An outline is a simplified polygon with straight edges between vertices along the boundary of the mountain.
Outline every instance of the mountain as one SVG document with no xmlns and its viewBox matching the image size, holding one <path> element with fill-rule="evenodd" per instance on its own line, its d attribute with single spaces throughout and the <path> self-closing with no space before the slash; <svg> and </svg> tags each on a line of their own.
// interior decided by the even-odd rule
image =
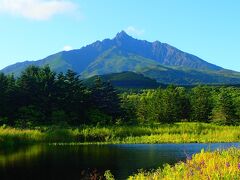
<svg viewBox="0 0 240 180">
<path fill-rule="evenodd" d="M 119 88 L 136 89 L 149 89 L 156 88 L 160 86 L 166 86 L 157 82 L 156 80 L 146 77 L 144 75 L 132 72 L 122 72 L 120 73 L 115 73 L 91 77 L 84 80 L 84 83 L 89 86 L 93 85 L 97 77 L 99 77 L 105 82 L 111 82 L 111 84 L 115 87 Z"/>
<path fill-rule="evenodd" d="M 210 83 L 220 84 L 224 83 L 231 84 L 240 84 L 240 73 L 228 70 L 213 64 L 207 62 L 191 54 L 182 51 L 165 43 L 162 43 L 158 41 L 150 42 L 143 40 L 134 39 L 123 31 L 116 35 L 113 39 L 106 39 L 102 41 L 97 41 L 82 48 L 70 51 L 63 51 L 49 56 L 43 59 L 36 61 L 27 61 L 9 66 L 1 71 L 7 74 L 14 73 L 17 77 L 27 66 L 32 65 L 40 66 L 49 65 L 55 72 L 66 72 L 68 68 L 82 75 L 82 78 L 88 78 L 97 75 L 101 75 L 129 71 L 143 74 L 144 76 L 156 79 L 160 83 L 190 84 L 205 83 L 212 84 Z"/>
</svg>

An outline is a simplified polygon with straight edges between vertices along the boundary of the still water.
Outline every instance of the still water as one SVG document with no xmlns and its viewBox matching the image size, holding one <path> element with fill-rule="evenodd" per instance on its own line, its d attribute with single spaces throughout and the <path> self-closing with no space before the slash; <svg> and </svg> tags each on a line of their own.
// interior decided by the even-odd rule
<svg viewBox="0 0 240 180">
<path fill-rule="evenodd" d="M 28 179 L 35 180 L 58 180 L 62 179 L 67 180 L 73 180 L 88 179 L 97 175 L 102 175 L 105 170 L 111 170 L 116 179 L 125 179 L 139 169 L 151 169 L 159 167 L 166 163 L 173 164 L 181 160 L 185 160 L 186 157 L 198 152 L 203 148 L 213 150 L 219 148 L 226 148 L 232 146 L 240 147 L 240 143 L 217 143 L 213 144 L 162 144 L 146 145 L 142 144 L 126 145 L 90 145 L 68 146 L 34 145 L 36 146 L 23 147 L 1 148 L 0 151 L 0 180 L 10 180 L 14 179 L 19 180 L 23 179 L 28 180 Z"/>
</svg>

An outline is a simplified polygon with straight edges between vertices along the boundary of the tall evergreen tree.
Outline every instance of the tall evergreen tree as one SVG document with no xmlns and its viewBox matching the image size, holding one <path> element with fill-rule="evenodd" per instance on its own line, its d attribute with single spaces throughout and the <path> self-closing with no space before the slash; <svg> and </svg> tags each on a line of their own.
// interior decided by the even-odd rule
<svg viewBox="0 0 240 180">
<path fill-rule="evenodd" d="M 233 122 L 236 118 L 236 109 L 235 109 L 232 97 L 229 91 L 225 88 L 221 88 L 219 93 L 217 97 L 217 101 L 215 107 L 213 111 L 213 119 L 214 121 L 218 121 L 227 124 L 232 124 Z"/>
<path fill-rule="evenodd" d="M 83 86 L 82 82 L 77 74 L 71 70 L 68 70 L 66 74 L 65 75 L 61 73 L 57 76 L 57 83 L 56 81 L 57 87 L 57 105 L 59 110 L 63 110 L 64 112 L 68 114 L 69 119 L 69 123 L 74 124 L 78 124 L 85 121 L 86 117 L 86 112 L 88 108 L 89 104 L 88 105 L 89 91 Z"/>
<path fill-rule="evenodd" d="M 18 85 L 21 96 L 20 97 L 21 106 L 36 105 L 40 104 L 39 103 L 40 97 L 42 93 L 40 91 L 40 80 L 39 78 L 40 68 L 35 66 L 29 66 L 26 70 L 22 72 L 20 76 L 17 80 L 17 85 Z"/>
<path fill-rule="evenodd" d="M 117 93 L 117 92 L 110 83 L 111 82 L 103 82 L 99 77 L 95 80 L 95 84 L 93 88 L 92 89 L 92 105 L 94 106 L 101 111 L 113 117 L 113 120 L 120 116 L 121 112 L 120 101 L 120 99 Z"/>
<path fill-rule="evenodd" d="M 138 95 L 134 94 L 123 93 L 121 96 L 121 108 L 123 112 L 124 116 L 124 118 L 123 116 L 125 122 L 132 123 L 136 123 L 137 121 L 137 103 Z"/>
<path fill-rule="evenodd" d="M 162 122 L 165 123 L 173 123 L 179 120 L 180 116 L 179 98 L 178 93 L 175 88 L 174 86 L 170 86 L 164 91 L 163 98 L 163 117 Z"/>
<path fill-rule="evenodd" d="M 10 108 L 6 106 L 7 101 L 7 97 L 8 81 L 7 76 L 6 76 L 2 73 L 0 73 L 0 117 L 2 117 L 6 116 L 7 107 L 8 108 Z"/>
<path fill-rule="evenodd" d="M 178 108 L 179 114 L 179 120 L 189 120 L 190 116 L 191 109 L 189 95 L 188 96 L 186 88 L 180 87 L 176 88 L 176 89 L 178 93 L 178 102 L 179 110 Z"/>
<path fill-rule="evenodd" d="M 34 66 L 29 66 L 26 70 L 22 72 L 21 76 L 19 77 L 17 81 L 17 85 L 19 86 L 19 91 L 20 95 L 18 99 L 19 103 L 20 101 L 22 103 L 18 105 L 23 108 L 19 108 L 20 112 L 18 113 L 22 114 L 24 108 L 24 112 L 31 115 L 31 113 L 27 112 L 28 110 L 37 114 L 41 114 L 42 116 L 43 117 L 37 116 L 39 117 L 37 121 L 40 123 L 45 123 L 50 121 L 51 113 L 53 108 L 52 104 L 54 101 L 54 96 L 56 88 L 55 85 L 55 73 L 51 71 L 49 67 L 47 66 L 46 66 L 42 68 Z M 27 118 L 28 117 L 24 115 L 24 117 L 26 117 Z"/>
<path fill-rule="evenodd" d="M 201 86 L 199 86 L 192 89 L 191 100 L 191 118 L 193 121 L 208 122 L 209 122 L 212 110 L 212 101 L 210 91 L 211 89 L 207 87 Z"/>
</svg>

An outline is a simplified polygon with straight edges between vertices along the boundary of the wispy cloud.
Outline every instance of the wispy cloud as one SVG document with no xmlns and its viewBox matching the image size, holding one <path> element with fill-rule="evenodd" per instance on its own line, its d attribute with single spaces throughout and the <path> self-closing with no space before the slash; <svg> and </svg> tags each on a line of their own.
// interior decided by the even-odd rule
<svg viewBox="0 0 240 180">
<path fill-rule="evenodd" d="M 71 46 L 67 45 L 63 47 L 63 51 L 69 51 L 74 49 L 71 47 Z"/>
<path fill-rule="evenodd" d="M 145 31 L 143 29 L 139 29 L 133 26 L 128 26 L 125 30 L 128 34 L 132 35 L 139 36 L 143 35 Z"/>
<path fill-rule="evenodd" d="M 9 15 L 20 16 L 28 19 L 37 20 L 47 20 L 58 14 L 69 13 L 74 12 L 72 11 L 76 10 L 77 6 L 76 4 L 68 0 L 0 0 L 0 13 L 11 14 Z"/>
</svg>

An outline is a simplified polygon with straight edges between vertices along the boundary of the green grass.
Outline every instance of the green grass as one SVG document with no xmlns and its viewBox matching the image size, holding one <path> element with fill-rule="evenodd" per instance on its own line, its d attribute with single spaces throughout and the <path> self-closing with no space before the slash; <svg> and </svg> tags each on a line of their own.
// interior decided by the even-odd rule
<svg viewBox="0 0 240 180">
<path fill-rule="evenodd" d="M 229 179 L 234 180 L 240 179 L 240 163 L 239 159 L 240 155 L 240 149 L 236 148 L 232 148 L 225 150 L 219 150 L 212 152 L 204 152 L 203 150 L 199 153 L 192 156 L 193 157 L 188 159 L 184 162 L 180 162 L 172 166 L 166 164 L 163 169 L 160 168 L 154 171 L 148 172 L 144 172 L 142 171 L 134 175 L 129 177 L 129 180 L 161 180 L 165 180 L 184 179 L 193 180 L 216 179 L 220 180 L 220 179 L 224 180 L 224 179 L 228 180 Z"/>
<path fill-rule="evenodd" d="M 9 145 L 22 144 L 26 144 L 38 142 L 43 142 L 45 134 L 43 133 L 38 130 L 23 129 L 19 129 L 2 126 L 1 128 L 0 126 L 0 145 Z"/>
<path fill-rule="evenodd" d="M 212 124 L 200 123 L 178 123 L 170 125 L 160 125 L 116 126 L 96 127 L 92 126 L 72 127 L 67 128 L 55 127 L 40 127 L 33 129 L 20 129 L 9 127 L 0 127 L 0 145 L 4 144 L 8 145 L 17 144 L 40 143 L 47 143 L 64 144 L 69 143 L 73 144 L 82 143 L 113 143 L 111 144 L 120 143 L 199 143 L 222 142 L 240 142 L 240 126 L 220 126 Z"/>
</svg>

